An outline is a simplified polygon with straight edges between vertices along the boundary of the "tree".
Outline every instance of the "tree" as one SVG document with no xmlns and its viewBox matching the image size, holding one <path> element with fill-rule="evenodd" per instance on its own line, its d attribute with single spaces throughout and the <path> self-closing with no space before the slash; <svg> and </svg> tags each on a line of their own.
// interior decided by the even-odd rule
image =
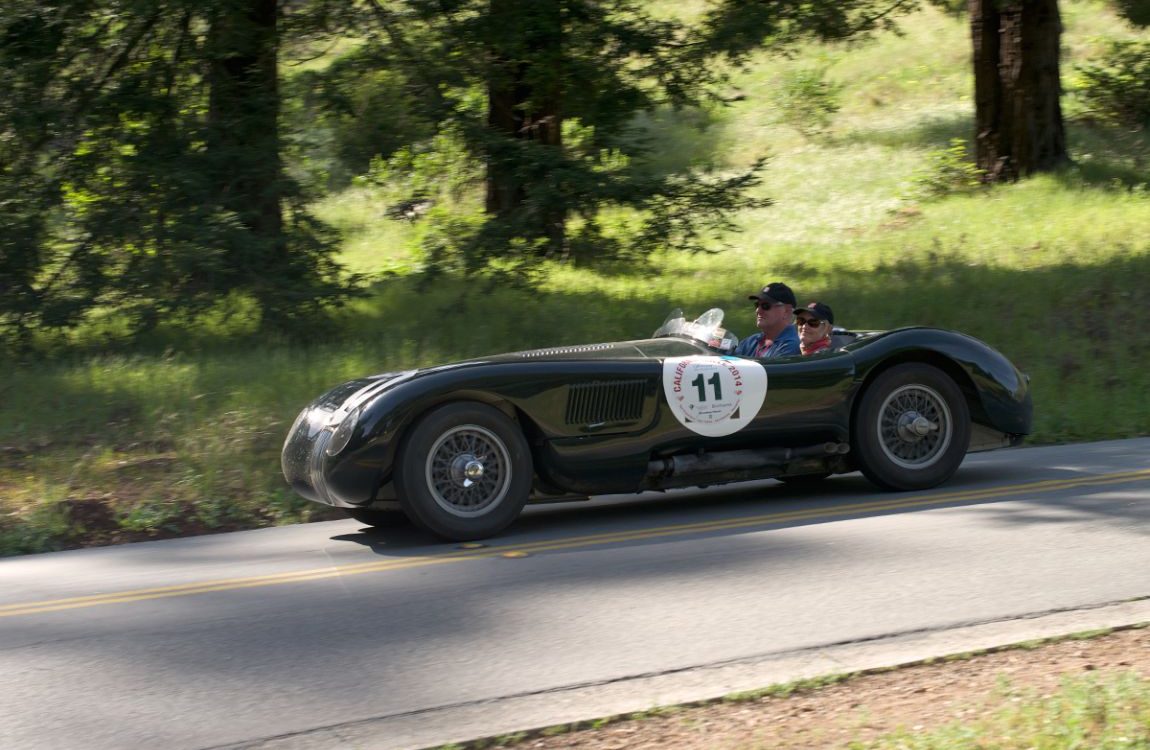
<svg viewBox="0 0 1150 750">
<path fill-rule="evenodd" d="M 163 319 L 202 311 L 234 293 L 256 300 L 267 326 L 280 326 L 347 292 L 321 231 L 299 207 L 285 214 L 285 202 L 293 200 L 293 184 L 285 178 L 279 157 L 277 68 L 279 4 L 274 0 L 14 0 L 0 8 L 0 58 L 7 75 L 0 108 L 0 217 L 13 231 L 4 233 L 0 269 L 0 327 L 21 338 L 34 329 L 75 326 L 97 310 L 125 315 L 133 329 L 147 329 Z"/>
<path fill-rule="evenodd" d="M 1133 25 L 1137 27 L 1144 28 L 1150 26 L 1150 0 L 1113 0 L 1115 7 L 1119 14 Z"/>
<path fill-rule="evenodd" d="M 294 234 L 285 227 L 285 203 L 292 198 L 295 185 L 285 176 L 281 152 L 279 68 L 281 0 L 218 0 L 208 11 L 208 28 L 203 55 L 209 94 L 206 121 L 206 172 L 220 208 L 238 221 L 246 236 L 239 243 L 230 243 L 221 261 L 235 288 L 248 290 L 258 302 L 266 323 L 276 328 L 286 326 L 301 307 L 309 311 L 316 302 L 341 294 L 335 278 L 337 271 L 329 256 L 331 250 L 316 242 L 306 213 L 296 206 Z"/>
<path fill-rule="evenodd" d="M 581 259 L 650 251 L 655 245 L 702 249 L 704 236 L 732 228 L 730 216 L 740 208 L 767 205 L 768 200 L 749 196 L 761 163 L 736 175 L 708 176 L 697 170 L 663 175 L 645 167 L 646 144 L 635 126 L 636 115 L 665 106 L 680 107 L 701 104 L 705 87 L 714 80 L 698 55 L 689 54 L 688 32 L 681 23 L 652 17 L 641 3 L 630 0 L 552 0 L 528 4 L 506 0 L 398 1 L 385 4 L 372 0 L 381 45 L 423 98 L 424 115 L 463 141 L 472 160 L 481 165 L 484 220 L 468 230 L 455 220 L 431 237 L 429 251 L 432 269 L 458 266 L 472 272 L 496 265 L 519 274 L 545 257 Z M 600 219 L 605 207 L 632 207 L 643 216 L 642 225 L 628 243 L 602 233 Z"/>
<path fill-rule="evenodd" d="M 1012 180 L 1030 173 L 1055 169 L 1069 160 L 1060 103 L 1059 48 L 1062 30 L 1057 0 L 967 0 L 972 34 L 976 111 L 976 156 L 978 166 L 990 181 Z M 882 3 L 850 2 L 824 8 L 818 3 L 781 4 L 724 0 L 711 15 L 712 38 L 718 46 L 739 53 L 754 48 L 762 38 L 784 42 L 809 33 L 824 39 L 846 38 L 890 25 L 895 14 L 911 10 L 914 4 L 895 2 Z M 1131 19 L 1150 7 L 1145 0 L 1117 0 Z M 930 0 L 953 10 L 954 0 Z"/>
<path fill-rule="evenodd" d="M 716 59 L 723 54 L 737 61 L 751 49 L 766 44 L 779 48 L 805 38 L 845 38 L 883 26 L 887 16 L 914 6 L 910 0 L 791 3 L 727 1 L 716 4 L 699 25 L 654 15 L 646 4 L 630 0 L 544 0 L 528 3 L 511 0 L 370 0 L 380 32 L 378 43 L 423 95 L 428 116 L 464 140 L 472 157 L 483 165 L 484 222 L 462 242 L 458 225 L 452 225 L 451 239 L 434 238 L 456 249 L 432 258 L 461 257 L 463 268 L 475 270 L 493 263 L 531 265 L 537 258 L 554 256 L 578 259 L 597 254 L 644 253 L 658 246 L 697 250 L 709 247 L 704 238 L 733 228 L 732 216 L 741 209 L 767 205 L 769 200 L 752 196 L 763 161 L 737 174 L 715 175 L 693 164 L 663 175 L 647 167 L 647 144 L 635 124 L 641 112 L 711 106 L 721 99 Z M 604 234 L 600 221 L 606 207 L 633 208 L 643 219 L 630 244 Z"/>
<path fill-rule="evenodd" d="M 703 17 L 704 48 L 708 54 L 724 55 L 739 60 L 754 50 L 765 48 L 785 52 L 795 43 L 812 39 L 828 42 L 839 42 L 864 38 L 880 30 L 896 30 L 896 18 L 915 10 L 919 5 L 918 0 L 810 0 L 806 2 L 778 2 L 774 0 L 718 0 Z"/>
<path fill-rule="evenodd" d="M 488 69 L 486 74 L 487 96 L 487 126 L 506 142 L 528 141 L 556 151 L 562 148 L 564 39 L 563 3 L 543 2 L 524 5 L 513 0 L 490 0 L 488 7 L 490 36 L 487 40 Z M 493 150 L 488 154 L 485 191 L 485 212 L 498 219 L 510 219 L 527 203 L 531 186 L 525 183 L 514 158 L 503 158 L 495 141 Z M 560 200 L 549 200 L 539 208 L 538 224 L 549 248 L 560 249 L 565 245 L 566 210 Z"/>
<path fill-rule="evenodd" d="M 969 0 L 975 86 L 976 163 L 988 181 L 1010 181 L 1038 172 L 1054 170 L 1069 161 L 1064 123 L 1061 109 L 1060 46 L 1062 28 L 1057 0 Z"/>
<path fill-rule="evenodd" d="M 732 213 L 744 207 L 766 205 L 767 200 L 750 196 L 760 164 L 738 175 L 706 176 L 698 172 L 658 174 L 644 167 L 645 146 L 635 127 L 635 115 L 662 107 L 701 104 L 707 83 L 714 81 L 702 59 L 691 51 L 690 31 L 678 21 L 655 18 L 635 0 L 549 0 L 531 4 L 506 0 L 398 0 L 388 3 L 370 0 L 381 36 L 375 41 L 395 68 L 403 70 L 413 89 L 423 92 L 424 116 L 463 141 L 471 158 L 482 165 L 484 220 L 469 231 L 455 222 L 432 236 L 432 268 L 456 265 L 473 272 L 493 265 L 526 271 L 544 257 L 575 258 L 645 251 L 657 245 L 701 249 L 703 234 L 730 229 Z M 601 233 L 602 210 L 611 206 L 631 207 L 644 216 L 641 228 L 628 245 Z"/>
<path fill-rule="evenodd" d="M 223 207 L 235 214 L 241 223 L 266 245 L 268 254 L 258 266 L 274 265 L 282 251 L 282 215 L 283 182 L 278 123 L 280 101 L 278 91 L 278 0 L 245 0 L 216 8 L 211 17 L 205 48 L 209 95 L 207 119 L 208 147 L 213 179 Z"/>
</svg>

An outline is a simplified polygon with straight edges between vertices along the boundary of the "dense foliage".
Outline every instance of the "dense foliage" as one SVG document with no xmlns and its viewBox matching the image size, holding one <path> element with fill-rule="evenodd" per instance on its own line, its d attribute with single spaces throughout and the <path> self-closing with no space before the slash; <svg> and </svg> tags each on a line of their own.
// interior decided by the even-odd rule
<svg viewBox="0 0 1150 750">
<path fill-rule="evenodd" d="M 35 329 L 73 326 L 95 312 L 120 312 L 132 329 L 147 329 L 166 317 L 198 313 L 237 293 L 255 300 L 266 324 L 282 325 L 345 292 L 332 256 L 335 246 L 304 210 L 299 193 L 283 173 L 280 160 L 278 75 L 279 11 L 275 0 L 159 0 L 58 0 L 54 2 L 15 1 L 0 8 L 0 62 L 6 73 L 0 104 L 0 216 L 6 229 L 0 237 L 0 324 L 13 337 L 26 337 Z"/>
<path fill-rule="evenodd" d="M 27 344 L 35 334 L 99 320 L 113 333 L 146 331 L 166 321 L 193 320 L 206 311 L 254 315 L 265 329 L 288 330 L 353 293 L 357 285 L 334 261 L 338 238 L 308 212 L 312 199 L 366 178 L 406 192 L 380 211 L 428 225 L 420 237 L 424 270 L 525 281 L 549 258 L 578 262 L 641 257 L 658 248 L 714 251 L 741 211 L 770 205 L 759 186 L 765 157 L 733 170 L 711 160 L 659 158 L 643 125 L 658 112 L 712 112 L 730 97 L 726 76 L 762 48 L 786 55 L 807 39 L 850 41 L 893 26 L 896 19 L 918 7 L 914 0 L 860 0 L 779 3 L 762 0 L 715 0 L 683 15 L 637 0 L 358 0 L 11 0 L 0 7 L 0 63 L 5 71 L 0 112 L 0 338 Z M 1059 18 L 1057 1 L 992 3 L 968 3 L 973 36 L 978 170 L 987 180 L 1008 179 L 1065 165 L 1068 157 L 1059 99 Z M 1104 62 L 1082 68 L 1088 104 L 1099 118 L 1129 127 L 1145 126 L 1146 45 L 1119 41 Z M 837 89 L 819 68 L 805 68 L 786 76 L 772 97 L 778 118 L 810 136 L 825 132 L 838 108 Z M 1145 0 L 1120 0 L 1118 10 L 1135 23 L 1146 16 Z"/>
<path fill-rule="evenodd" d="M 1085 101 L 1089 113 L 1100 121 L 1126 128 L 1141 129 L 1150 127 L 1150 42 L 1129 40 L 1111 41 L 1104 54 L 1077 68 L 1082 81 L 1077 94 Z"/>
<path fill-rule="evenodd" d="M 770 202 L 751 196 L 763 160 L 738 173 L 711 172 L 696 163 L 672 171 L 651 169 L 635 115 L 665 107 L 699 107 L 721 99 L 720 55 L 737 60 L 764 44 L 782 47 L 808 37 L 843 39 L 880 27 L 913 5 L 905 0 L 859 0 L 797 4 L 716 2 L 695 24 L 656 15 L 636 0 L 562 0 L 528 4 L 502 0 L 369 0 L 346 4 L 323 0 L 13 0 L 0 9 L 0 62 L 7 73 L 0 103 L 0 292 L 0 333 L 26 343 L 35 331 L 68 328 L 98 316 L 132 332 L 213 309 L 256 311 L 265 328 L 285 328 L 349 294 L 352 285 L 333 260 L 333 237 L 308 214 L 306 189 L 326 190 L 346 185 L 373 161 L 448 135 L 460 144 L 459 174 L 475 174 L 484 213 L 439 215 L 425 247 L 429 270 L 500 271 L 521 279 L 542 257 L 589 258 L 645 253 L 658 246 L 703 250 L 713 235 L 731 229 L 734 213 Z M 287 78 L 283 64 L 349 41 L 350 51 L 328 56 L 331 65 Z M 635 231 L 604 231 L 603 212 L 621 206 L 639 218 Z M 413 195 L 412 205 L 431 206 L 429 196 Z M 327 144 L 309 140 L 312 131 L 330 136 Z"/>
<path fill-rule="evenodd" d="M 465 231 L 483 223 L 485 165 L 456 126 L 436 122 L 434 94 L 408 78 L 410 68 L 385 64 L 395 46 L 370 43 L 372 26 L 355 3 L 295 3 L 280 20 L 280 148 L 284 170 L 297 183 L 309 208 L 341 231 L 340 262 L 379 279 L 369 298 L 353 301 L 325 325 L 340 335 L 300 342 L 260 334 L 245 316 L 198 318 L 194 327 L 162 326 L 135 342 L 106 340 L 103 329 L 88 324 L 67 334 L 74 346 L 19 360 L 0 358 L 0 555 L 315 519 L 324 509 L 293 494 L 278 471 L 283 436 L 302 405 L 337 382 L 368 373 L 440 364 L 509 350 L 639 337 L 649 334 L 673 304 L 692 312 L 721 306 L 736 336 L 754 330 L 745 303 L 746 284 L 785 278 L 803 300 L 827 300 L 848 327 L 876 329 L 922 324 L 958 329 L 998 347 L 1033 378 L 1036 443 L 1142 436 L 1150 423 L 1146 359 L 1150 352 L 1150 246 L 1145 227 L 1150 225 L 1150 136 L 1076 117 L 1067 120 L 1074 164 L 1052 175 L 995 187 L 979 184 L 965 146 L 972 134 L 968 20 L 929 9 L 901 20 L 903 35 L 880 34 L 867 45 L 801 44 L 792 54 L 754 53 L 717 90 L 735 95 L 723 109 L 662 107 L 630 118 L 651 149 L 630 159 L 637 171 L 686 179 L 698 165 L 748 165 L 765 150 L 773 156 L 754 195 L 770 195 L 777 203 L 736 217 L 743 234 L 722 256 L 655 252 L 648 263 L 601 264 L 542 261 L 537 287 L 478 294 L 474 279 L 446 277 L 427 288 L 415 244 L 441 231 L 446 262 L 452 214 Z M 826 132 L 813 139 L 780 122 L 775 96 L 795 72 L 817 69 L 842 92 Z M 1136 38 L 1139 33 L 1092 0 L 1065 1 L 1067 65 L 1104 60 L 1105 40 Z M 696 0 L 644 6 L 682 11 L 696 29 L 712 4 Z M 596 133 L 569 121 L 562 148 L 577 150 Z M 36 197 L 36 172 L 23 188 L 7 191 L 5 211 Z M 603 217 L 604 234 L 642 212 L 622 210 Z M 49 215 L 25 214 L 57 234 L 62 209 Z M 251 292 L 239 288 L 229 297 L 240 311 L 253 309 Z M 1124 324 L 1099 327 L 1099 316 L 1119 309 Z M 484 112 L 487 89 L 473 89 L 471 106 Z M 1067 299 L 1080 300 L 1087 314 L 1066 316 Z M 26 78 L 0 82 L 8 93 Z M 61 163 L 72 157 L 60 142 Z"/>
</svg>

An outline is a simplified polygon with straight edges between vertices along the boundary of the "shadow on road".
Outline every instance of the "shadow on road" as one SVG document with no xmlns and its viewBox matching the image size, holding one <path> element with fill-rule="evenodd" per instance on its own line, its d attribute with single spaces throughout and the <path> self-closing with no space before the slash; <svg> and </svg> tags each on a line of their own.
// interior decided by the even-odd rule
<svg viewBox="0 0 1150 750">
<path fill-rule="evenodd" d="M 1076 483 L 1094 475 L 1071 466 L 1047 471 L 1040 480 L 1026 462 L 999 461 L 965 466 L 945 486 L 922 492 L 894 493 L 879 490 L 858 473 L 832 477 L 808 486 L 770 480 L 713 487 L 597 497 L 587 501 L 530 506 L 514 524 L 497 537 L 482 543 L 493 548 L 513 548 L 521 545 L 587 537 L 590 545 L 601 534 L 647 536 L 611 544 L 648 544 L 676 539 L 738 535 L 762 531 L 948 508 L 982 506 L 994 514 L 993 520 L 1007 524 L 1062 523 L 1093 515 L 1150 529 L 1150 505 L 1140 501 L 1117 505 L 1092 499 L 1092 495 L 1123 489 L 1131 484 Z M 357 533 L 334 535 L 333 540 L 362 544 L 380 556 L 404 556 L 460 548 L 457 544 L 441 542 L 406 523 L 396 528 L 362 527 Z M 699 525 L 697 530 L 675 528 Z M 1139 481 L 1150 484 L 1150 476 Z"/>
</svg>

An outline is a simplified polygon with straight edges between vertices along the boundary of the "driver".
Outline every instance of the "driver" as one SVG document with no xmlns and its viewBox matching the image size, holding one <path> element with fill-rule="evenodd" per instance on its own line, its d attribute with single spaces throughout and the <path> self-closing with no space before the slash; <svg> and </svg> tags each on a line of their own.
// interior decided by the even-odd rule
<svg viewBox="0 0 1150 750">
<path fill-rule="evenodd" d="M 760 358 L 769 358 L 796 355 L 800 355 L 800 341 L 798 333 L 792 322 L 795 308 L 797 304 L 795 296 L 789 286 L 781 282 L 770 282 L 757 293 L 748 296 L 756 302 L 756 322 L 759 332 L 747 337 L 740 343 L 735 352 L 737 356 Z"/>
</svg>

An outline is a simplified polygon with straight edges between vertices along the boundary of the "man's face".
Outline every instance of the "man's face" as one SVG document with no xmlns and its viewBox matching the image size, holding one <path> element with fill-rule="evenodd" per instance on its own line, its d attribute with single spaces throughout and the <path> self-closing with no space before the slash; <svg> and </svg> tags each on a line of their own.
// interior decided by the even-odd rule
<svg viewBox="0 0 1150 750">
<path fill-rule="evenodd" d="M 812 316 L 800 314 L 795 317 L 795 322 L 799 332 L 802 343 L 808 345 L 818 341 L 826 336 L 829 332 L 829 324 Z"/>
<path fill-rule="evenodd" d="M 756 305 L 756 325 L 766 335 L 773 338 L 792 322 L 793 309 L 790 305 L 766 300 L 757 300 Z"/>
</svg>

